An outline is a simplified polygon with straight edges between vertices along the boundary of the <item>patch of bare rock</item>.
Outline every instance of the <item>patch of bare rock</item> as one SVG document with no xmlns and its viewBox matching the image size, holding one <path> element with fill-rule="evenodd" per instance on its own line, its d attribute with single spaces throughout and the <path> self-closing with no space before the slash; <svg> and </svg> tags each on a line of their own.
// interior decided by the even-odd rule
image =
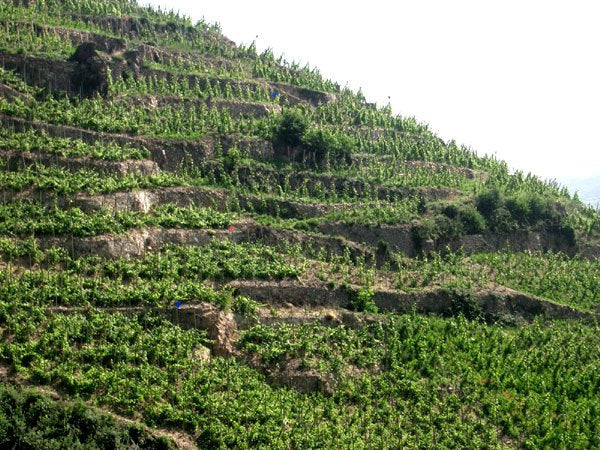
<svg viewBox="0 0 600 450">
<path fill-rule="evenodd" d="M 293 231 L 258 225 L 251 222 L 241 222 L 234 225 L 233 230 L 160 228 L 152 227 L 141 229 L 134 229 L 122 234 L 108 234 L 90 237 L 60 236 L 41 236 L 37 238 L 40 248 L 60 247 L 69 251 L 73 257 L 95 255 L 106 258 L 129 258 L 142 256 L 148 252 L 157 251 L 169 244 L 203 246 L 215 239 L 219 240 L 230 239 L 237 243 L 259 241 L 272 246 L 284 246 L 298 244 L 307 252 L 315 253 L 323 251 L 327 257 L 333 255 L 342 256 L 349 252 L 353 259 L 360 257 L 369 259 L 371 252 L 369 248 L 335 237 L 306 234 Z"/>
<path fill-rule="evenodd" d="M 372 300 L 380 312 L 409 313 L 413 311 L 449 316 L 460 314 L 473 314 L 490 321 L 510 319 L 529 321 L 540 315 L 549 318 L 582 319 L 597 321 L 597 314 L 577 310 L 568 306 L 551 302 L 532 295 L 526 294 L 501 286 L 497 286 L 492 289 L 483 289 L 479 291 L 470 292 L 466 295 L 447 289 L 426 289 L 415 292 L 405 292 L 393 290 L 374 290 Z M 293 280 L 271 281 L 247 280 L 236 280 L 229 283 L 236 294 L 247 296 L 264 303 L 278 305 L 292 304 L 297 307 L 313 307 L 350 308 L 358 293 L 359 287 L 333 286 L 316 283 L 303 283 Z"/>
</svg>

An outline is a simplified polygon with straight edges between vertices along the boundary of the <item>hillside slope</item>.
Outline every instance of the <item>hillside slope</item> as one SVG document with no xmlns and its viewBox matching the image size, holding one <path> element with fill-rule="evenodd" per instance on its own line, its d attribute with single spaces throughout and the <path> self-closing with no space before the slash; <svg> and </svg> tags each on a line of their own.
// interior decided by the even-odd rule
<svg viewBox="0 0 600 450">
<path fill-rule="evenodd" d="M 3 446 L 73 445 L 142 448 L 213 447 L 538 447 L 591 448 L 600 447 L 600 332 L 600 213 L 572 197 L 564 188 L 530 174 L 510 173 L 505 163 L 440 138 L 414 119 L 397 116 L 311 70 L 227 40 L 218 27 L 138 5 L 129 0 L 17 0 L 0 4 L 0 191 L 0 360 L 3 386 L 0 390 L 0 441 Z"/>
</svg>

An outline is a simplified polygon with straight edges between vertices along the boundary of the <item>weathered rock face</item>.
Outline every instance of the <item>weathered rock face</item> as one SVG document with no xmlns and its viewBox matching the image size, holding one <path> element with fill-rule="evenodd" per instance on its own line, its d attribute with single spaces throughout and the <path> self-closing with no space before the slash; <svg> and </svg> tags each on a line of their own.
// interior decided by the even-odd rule
<svg viewBox="0 0 600 450">
<path fill-rule="evenodd" d="M 143 56 L 141 52 L 136 50 L 131 50 L 123 53 L 123 57 L 127 63 L 128 67 L 135 76 L 139 76 L 141 72 L 143 63 Z"/>
<path fill-rule="evenodd" d="M 411 225 L 375 225 L 371 226 L 357 223 L 349 224 L 338 222 L 326 222 L 319 225 L 318 230 L 321 233 L 336 236 L 341 236 L 354 242 L 358 242 L 373 247 L 378 247 L 379 242 L 384 242 L 394 251 L 410 257 L 416 256 L 417 252 L 411 233 Z"/>
<path fill-rule="evenodd" d="M 581 257 L 591 260 L 595 260 L 600 258 L 600 243 L 596 242 L 597 243 L 589 243 L 583 242 L 579 244 L 578 253 Z"/>
<path fill-rule="evenodd" d="M 270 82 L 271 86 L 279 92 L 283 96 L 281 97 L 289 100 L 291 104 L 295 104 L 305 102 L 316 106 L 333 102 L 337 99 L 336 95 L 332 93 L 323 92 L 292 85 L 286 83 Z"/>
<path fill-rule="evenodd" d="M 577 318 L 596 322 L 598 318 L 597 314 L 580 311 L 568 306 L 554 303 L 532 295 L 521 293 L 509 288 L 497 286 L 465 295 L 458 291 L 441 288 L 426 289 L 418 292 L 404 292 L 381 289 L 374 291 L 373 300 L 380 312 L 409 313 L 414 310 L 421 313 L 451 316 L 473 314 L 473 318 L 478 316 L 490 322 L 523 320 L 530 321 L 539 316 L 564 319 Z M 296 307 L 313 307 L 348 308 L 357 294 L 357 286 L 350 288 L 331 288 L 322 284 L 306 285 L 286 280 L 278 281 L 237 280 L 229 283 L 237 294 L 250 297 L 266 304 L 277 305 L 292 305 Z M 353 319 L 343 317 L 343 323 Z"/>
<path fill-rule="evenodd" d="M 548 252 L 546 251 L 561 252 L 571 256 L 575 254 L 576 248 L 565 236 L 547 231 L 539 232 L 517 230 L 509 233 L 488 233 L 462 236 L 448 241 L 443 239 L 436 243 L 437 250 L 442 251 L 447 247 L 454 251 L 460 250 L 466 254 L 504 250 L 519 251 Z"/>
<path fill-rule="evenodd" d="M 17 54 L 12 54 L 0 51 L 0 61 L 4 69 L 12 71 L 19 75 L 27 84 L 36 86 L 53 91 L 72 92 L 68 89 L 71 87 L 71 77 L 73 69 L 76 64 L 67 61 L 53 60 L 47 58 Z"/>
<path fill-rule="evenodd" d="M 87 157 L 69 158 L 55 155 L 40 153 L 20 152 L 0 150 L 0 156 L 9 170 L 20 170 L 28 166 L 35 165 L 42 165 L 54 167 L 59 167 L 71 171 L 77 171 L 86 169 L 118 176 L 124 176 L 128 174 L 138 174 L 144 176 L 158 175 L 159 171 L 158 165 L 154 161 L 148 160 L 133 160 L 111 161 L 91 159 Z"/>
<path fill-rule="evenodd" d="M 272 229 L 268 227 L 252 224 L 238 224 L 232 233 L 222 230 L 157 228 L 135 229 L 123 234 L 114 235 L 108 234 L 90 237 L 78 237 L 62 236 L 56 237 L 44 236 L 38 237 L 38 245 L 42 248 L 48 248 L 54 246 L 63 248 L 71 252 L 73 257 L 96 255 L 106 258 L 128 258 L 139 257 L 151 251 L 161 249 L 167 244 L 184 245 L 206 245 L 213 240 L 233 239 L 236 243 L 260 241 L 272 246 L 284 246 L 298 244 L 307 252 L 314 254 L 321 251 L 328 255 L 334 255 L 341 256 L 348 252 L 353 260 L 359 257 L 369 260 L 370 254 L 367 249 L 353 243 L 339 239 L 323 236 L 308 236 L 293 231 Z M 87 210 L 98 206 L 93 200 L 84 198 L 77 205 Z M 152 195 L 143 195 L 134 200 L 145 203 L 138 208 L 146 208 L 152 201 Z M 133 198 L 123 199 L 113 198 L 117 202 L 121 200 L 134 201 Z M 52 202 L 52 197 L 45 200 Z"/>
<path fill-rule="evenodd" d="M 73 55 L 69 59 L 69 61 L 75 62 L 80 64 L 84 63 L 91 58 L 97 56 L 96 44 L 93 42 L 84 42 L 78 47 Z"/>
<path fill-rule="evenodd" d="M 84 42 L 77 48 L 75 53 L 69 59 L 69 61 L 77 63 L 70 80 L 83 97 L 91 97 L 97 94 L 104 96 L 108 95 L 108 61 L 100 56 L 97 52 L 95 43 L 91 42 Z"/>
<path fill-rule="evenodd" d="M 258 301 L 273 304 L 290 304 L 294 306 L 308 306 L 347 307 L 349 302 L 349 296 L 346 290 L 339 288 L 329 288 L 322 286 L 306 286 L 288 280 L 271 282 L 266 282 L 251 280 L 236 280 L 228 284 L 233 288 L 235 293 L 241 295 L 250 297 Z"/>
<path fill-rule="evenodd" d="M 237 326 L 232 313 L 222 311 L 212 304 L 204 303 L 200 303 L 189 307 L 183 307 L 180 309 L 170 308 L 166 313 L 168 319 L 179 326 L 185 329 L 194 329 L 198 328 L 206 331 L 209 338 L 212 342 L 211 348 L 212 352 L 215 356 L 221 356 L 226 357 L 235 355 L 234 343 L 237 336 Z"/>
</svg>

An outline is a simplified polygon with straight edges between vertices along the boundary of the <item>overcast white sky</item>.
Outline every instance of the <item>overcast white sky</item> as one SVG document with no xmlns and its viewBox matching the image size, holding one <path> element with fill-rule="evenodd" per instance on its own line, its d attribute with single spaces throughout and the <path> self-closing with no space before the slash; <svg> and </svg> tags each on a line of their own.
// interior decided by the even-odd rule
<svg viewBox="0 0 600 450">
<path fill-rule="evenodd" d="M 549 178 L 600 177 L 600 2 L 593 0 L 556 1 L 552 0 L 456 0 L 366 1 L 308 0 L 289 2 L 269 0 L 233 1 L 139 0 L 179 11 L 197 20 L 203 17 L 210 22 L 219 22 L 226 36 L 238 43 L 256 42 L 259 50 L 269 47 L 286 58 L 317 66 L 326 77 L 356 89 L 361 87 L 368 100 L 386 104 L 389 95 L 394 112 L 425 122 L 444 139 L 455 139 L 482 153 L 496 154 L 511 166 Z"/>
</svg>

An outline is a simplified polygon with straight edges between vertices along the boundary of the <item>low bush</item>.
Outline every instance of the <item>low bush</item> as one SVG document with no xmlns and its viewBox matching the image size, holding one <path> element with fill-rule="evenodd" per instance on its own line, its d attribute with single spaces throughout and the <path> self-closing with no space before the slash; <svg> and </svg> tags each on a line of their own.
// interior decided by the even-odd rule
<svg viewBox="0 0 600 450">
<path fill-rule="evenodd" d="M 172 448 L 170 441 L 164 437 L 159 438 L 150 434 L 142 425 L 119 423 L 111 416 L 96 412 L 82 402 L 71 403 L 53 400 L 49 397 L 36 393 L 24 391 L 3 384 L 0 388 L 0 447 L 5 448 L 135 448 L 164 449 Z"/>
<path fill-rule="evenodd" d="M 356 292 L 356 296 L 351 300 L 350 305 L 350 309 L 358 312 L 362 312 L 377 313 L 378 309 L 376 305 L 373 300 L 374 293 L 371 289 L 365 288 Z"/>
<path fill-rule="evenodd" d="M 476 197 L 476 206 L 478 211 L 487 219 L 491 218 L 495 211 L 499 208 L 504 205 L 504 200 L 503 196 L 498 189 L 494 188 L 494 189 L 484 192 L 480 194 Z"/>
<path fill-rule="evenodd" d="M 332 166 L 348 164 L 350 161 L 350 148 L 353 144 L 351 138 L 344 136 L 338 136 L 326 129 L 317 128 L 307 130 L 302 139 L 302 144 L 308 151 L 310 162 L 313 166 L 334 165 Z"/>
<path fill-rule="evenodd" d="M 436 223 L 438 230 L 440 236 L 451 237 L 467 234 L 479 234 L 485 232 L 487 228 L 486 221 L 479 211 L 473 205 L 467 204 L 449 204 L 442 209 L 442 213 L 436 217 Z"/>
<path fill-rule="evenodd" d="M 476 209 L 484 218 L 488 228 L 493 231 L 508 232 L 522 228 L 527 229 L 531 228 L 541 230 L 555 231 L 559 229 L 560 233 L 565 232 L 567 236 L 573 232 L 572 227 L 564 225 L 566 212 L 560 204 L 537 193 L 505 195 L 496 188 L 479 194 L 476 198 Z"/>
<path fill-rule="evenodd" d="M 277 143 L 285 149 L 281 150 L 286 153 L 288 158 L 295 155 L 291 158 L 314 167 L 333 166 L 351 163 L 350 152 L 356 148 L 356 143 L 354 139 L 344 134 L 334 132 L 327 128 L 312 127 L 310 122 L 301 109 L 287 109 L 282 113 L 281 118 L 275 127 L 273 134 Z"/>
<path fill-rule="evenodd" d="M 458 217 L 462 225 L 463 229 L 466 234 L 478 234 L 484 232 L 486 229 L 486 225 L 485 220 L 481 214 L 474 207 L 470 205 L 465 205 L 460 208 L 458 213 Z"/>
<path fill-rule="evenodd" d="M 309 122 L 300 109 L 285 109 L 281 115 L 281 119 L 275 132 L 275 138 L 280 142 L 286 145 L 293 146 L 298 146 L 303 142 L 303 138 L 309 126 Z"/>
</svg>

